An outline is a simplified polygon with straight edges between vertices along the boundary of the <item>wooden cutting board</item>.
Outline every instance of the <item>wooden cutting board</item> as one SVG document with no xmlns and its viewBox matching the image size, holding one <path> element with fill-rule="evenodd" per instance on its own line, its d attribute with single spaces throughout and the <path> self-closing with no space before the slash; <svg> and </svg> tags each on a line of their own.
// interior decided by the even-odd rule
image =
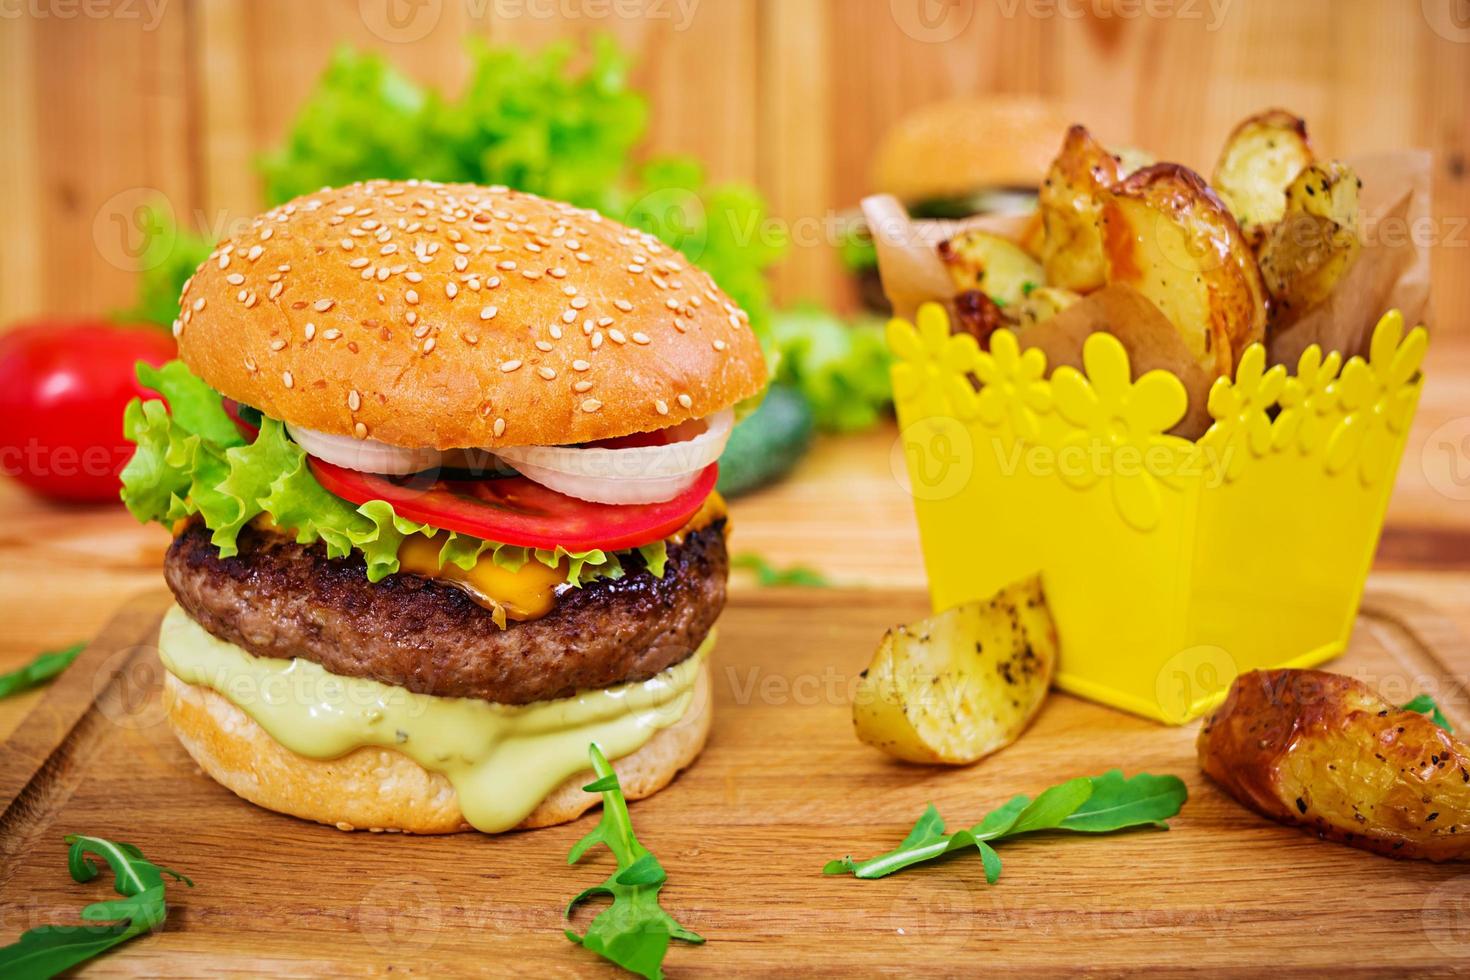
<svg viewBox="0 0 1470 980">
<path fill-rule="evenodd" d="M 637 832 L 668 869 L 665 905 L 709 945 L 673 948 L 666 964 L 672 975 L 925 973 L 1214 974 L 1227 970 L 1440 975 L 1470 970 L 1470 866 L 1399 862 L 1338 846 L 1264 821 L 1216 791 L 1196 770 L 1193 747 L 1196 725 L 1171 729 L 1056 693 L 1021 742 L 971 769 L 943 770 L 896 764 L 854 740 L 847 691 L 887 626 L 925 614 L 922 595 L 816 590 L 746 594 L 725 612 L 714 674 L 718 707 L 712 738 L 702 759 L 665 792 L 632 808 Z M 582 866 L 567 867 L 566 851 L 597 819 L 531 833 L 420 838 L 341 832 L 256 809 L 200 774 L 161 721 L 154 633 L 168 597 L 157 593 L 131 603 L 47 695 L 0 753 L 0 943 L 41 922 L 75 922 L 75 910 L 110 893 L 110 881 L 77 886 L 67 876 L 64 834 L 81 832 L 137 843 L 150 858 L 193 876 L 197 888 L 171 887 L 168 926 L 92 964 L 96 974 L 452 974 L 607 975 L 611 968 L 563 938 L 561 910 L 569 897 L 606 876 L 611 858 L 602 850 Z M 966 857 L 873 882 L 820 875 L 825 860 L 847 853 L 869 855 L 895 845 L 930 800 L 956 825 L 970 823 L 1013 794 L 1114 767 L 1183 776 L 1192 796 L 1170 831 L 1004 843 L 1004 877 L 987 887 L 978 860 Z M 1369 596 L 1350 651 L 1335 664 L 1393 691 L 1436 690 L 1455 721 L 1469 726 L 1470 648 L 1433 612 L 1403 600 Z"/>
</svg>

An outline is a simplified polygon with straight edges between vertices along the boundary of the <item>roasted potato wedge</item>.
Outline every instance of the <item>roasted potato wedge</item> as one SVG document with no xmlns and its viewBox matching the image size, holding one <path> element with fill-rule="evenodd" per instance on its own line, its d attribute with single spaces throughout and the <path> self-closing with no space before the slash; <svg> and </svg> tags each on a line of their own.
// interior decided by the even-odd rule
<svg viewBox="0 0 1470 980">
<path fill-rule="evenodd" d="M 1010 744 L 1022 733 L 1045 699 L 1057 663 L 1057 634 L 1045 602 L 1039 576 L 1005 588 L 990 600 L 963 604 L 911 625 L 895 627 L 886 634 L 856 693 L 853 708 L 855 731 L 861 740 L 899 758 L 913 762 L 961 765 L 972 763 Z"/>
<path fill-rule="evenodd" d="M 1118 181 L 1118 160 L 1082 126 L 1074 125 L 1069 129 L 1060 152 L 1053 162 L 1039 190 L 1038 202 L 1044 228 L 1040 249 L 1046 284 L 1080 293 L 1092 291 L 1105 284 L 1106 270 L 1100 227 L 1103 205 L 1103 192 Z"/>
<path fill-rule="evenodd" d="M 1470 859 L 1470 747 L 1422 715 L 1393 706 L 1358 679 L 1315 670 L 1252 671 L 1237 678 L 1220 708 L 1202 726 L 1197 745 L 1200 768 L 1239 802 L 1272 819 L 1315 832 L 1319 836 L 1394 857 L 1441 861 Z"/>
<path fill-rule="evenodd" d="M 1256 260 L 1222 201 L 1197 174 L 1181 165 L 1165 163 L 1148 167 L 1129 176 L 1103 195 L 1102 230 L 1107 283 L 1131 286 L 1155 304 L 1174 326 L 1200 365 L 1218 377 L 1233 375 L 1235 363 L 1247 344 L 1263 339 L 1267 316 L 1266 298 Z"/>
<path fill-rule="evenodd" d="M 1117 163 L 1117 179 L 1123 179 L 1135 172 L 1156 163 L 1156 159 L 1149 153 L 1141 148 L 1130 146 L 1122 146 L 1112 151 Z"/>
<path fill-rule="evenodd" d="M 1042 287 L 1030 290 L 1013 309 L 1017 328 L 1023 330 L 1036 324 L 1047 321 L 1081 299 L 1080 295 L 1069 290 L 1052 287 Z"/>
<path fill-rule="evenodd" d="M 1314 162 L 1315 156 L 1308 140 L 1305 121 L 1285 110 L 1271 109 L 1254 115 L 1239 123 L 1227 139 L 1215 168 L 1213 184 L 1253 248 L 1258 248 L 1272 228 L 1280 222 L 1286 210 L 1287 189 L 1302 171 Z"/>
<path fill-rule="evenodd" d="M 1259 252 L 1259 264 L 1264 284 L 1273 304 L 1272 325 L 1285 325 L 1328 297 L 1362 250 L 1358 229 L 1360 180 L 1350 166 L 1339 162 L 1310 165 L 1300 172 L 1287 191 L 1284 216 L 1269 232 Z"/>
<path fill-rule="evenodd" d="M 951 276 L 957 292 L 978 290 L 1004 306 L 1020 303 L 1028 289 L 1041 285 L 1044 277 L 1042 266 L 1015 242 L 999 235 L 979 230 L 968 230 L 940 243 L 939 253 Z"/>
</svg>

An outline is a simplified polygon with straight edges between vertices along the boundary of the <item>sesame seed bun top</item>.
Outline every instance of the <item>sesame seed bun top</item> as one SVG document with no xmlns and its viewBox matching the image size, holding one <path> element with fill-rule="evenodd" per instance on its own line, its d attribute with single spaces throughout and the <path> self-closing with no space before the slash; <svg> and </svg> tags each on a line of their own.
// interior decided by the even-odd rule
<svg viewBox="0 0 1470 980">
<path fill-rule="evenodd" d="M 1019 96 L 988 96 L 953 100 L 930 104 L 908 115 L 885 133 L 875 155 L 872 178 L 875 192 L 892 194 L 908 204 L 934 199 L 957 197 L 987 190 L 1037 188 L 1056 153 L 1061 137 L 1074 119 L 1064 108 L 1046 100 Z"/>
<path fill-rule="evenodd" d="M 716 412 L 758 392 L 765 383 L 765 362 L 746 315 L 703 272 L 654 237 L 584 209 L 499 187 L 372 181 L 306 195 L 268 211 L 219 245 L 183 289 L 176 331 L 181 359 L 215 389 L 274 418 L 328 433 L 369 438 L 400 446 L 445 448 L 578 443 L 655 429 Z"/>
</svg>

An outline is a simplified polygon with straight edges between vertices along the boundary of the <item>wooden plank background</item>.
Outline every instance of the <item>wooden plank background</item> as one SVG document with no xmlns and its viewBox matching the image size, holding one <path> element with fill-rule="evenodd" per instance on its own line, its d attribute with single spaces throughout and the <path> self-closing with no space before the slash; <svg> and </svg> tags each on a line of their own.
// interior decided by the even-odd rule
<svg viewBox="0 0 1470 980">
<path fill-rule="evenodd" d="M 610 32 L 639 56 L 635 83 L 650 95 L 653 109 L 646 151 L 692 152 L 719 178 L 753 181 L 766 193 L 778 218 L 811 223 L 853 204 L 866 189 L 870 153 L 886 127 L 915 106 L 954 95 L 981 92 L 1036 93 L 1064 102 L 1107 139 L 1150 147 L 1157 155 L 1207 169 L 1232 121 L 1263 105 L 1285 104 L 1308 117 L 1320 148 L 1336 154 L 1417 145 L 1436 151 L 1436 327 L 1470 336 L 1470 176 L 1470 4 L 1465 0 L 606 0 L 85 0 L 7 0 L 0 13 L 0 214 L 0 324 L 30 313 L 103 311 L 131 300 L 138 230 L 130 224 L 140 195 L 155 190 L 192 226 L 218 230 L 260 204 L 251 160 L 276 142 L 335 45 L 378 49 L 415 79 L 453 92 L 465 80 L 464 36 L 537 46 L 560 37 Z M 833 248 L 818 241 L 795 247 L 776 275 L 778 297 L 847 300 Z"/>
</svg>

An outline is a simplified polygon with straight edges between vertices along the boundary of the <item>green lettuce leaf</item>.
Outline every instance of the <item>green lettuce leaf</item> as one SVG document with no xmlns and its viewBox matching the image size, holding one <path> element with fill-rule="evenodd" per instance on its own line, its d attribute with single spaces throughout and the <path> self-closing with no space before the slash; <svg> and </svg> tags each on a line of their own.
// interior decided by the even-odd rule
<svg viewBox="0 0 1470 980">
<path fill-rule="evenodd" d="M 134 399 L 124 412 L 125 434 L 138 446 L 122 474 L 122 499 L 138 521 L 171 523 L 198 513 L 211 531 L 211 541 L 225 557 L 238 554 L 238 534 L 247 523 L 263 514 L 280 527 L 294 529 L 296 542 L 307 545 L 323 542 L 329 557 L 342 558 L 356 550 L 364 556 L 369 580 L 375 582 L 399 570 L 399 549 L 410 535 L 436 536 L 441 529 L 397 516 L 389 502 L 375 499 L 358 507 L 328 492 L 312 475 L 304 451 L 288 437 L 281 422 L 264 417 L 255 441 L 247 444 L 220 405 L 220 396 L 176 361 L 157 369 L 139 366 L 139 381 L 166 396 L 174 410 L 170 413 L 163 401 Z M 602 550 L 532 549 L 449 532 L 439 554 L 439 568 L 451 563 L 467 569 L 488 552 L 497 565 L 515 571 L 532 559 L 554 569 L 566 561 L 568 582 L 576 587 L 599 578 L 619 578 L 625 573 L 620 555 Z M 637 549 L 651 573 L 663 576 L 667 546 L 661 541 Z"/>
</svg>

